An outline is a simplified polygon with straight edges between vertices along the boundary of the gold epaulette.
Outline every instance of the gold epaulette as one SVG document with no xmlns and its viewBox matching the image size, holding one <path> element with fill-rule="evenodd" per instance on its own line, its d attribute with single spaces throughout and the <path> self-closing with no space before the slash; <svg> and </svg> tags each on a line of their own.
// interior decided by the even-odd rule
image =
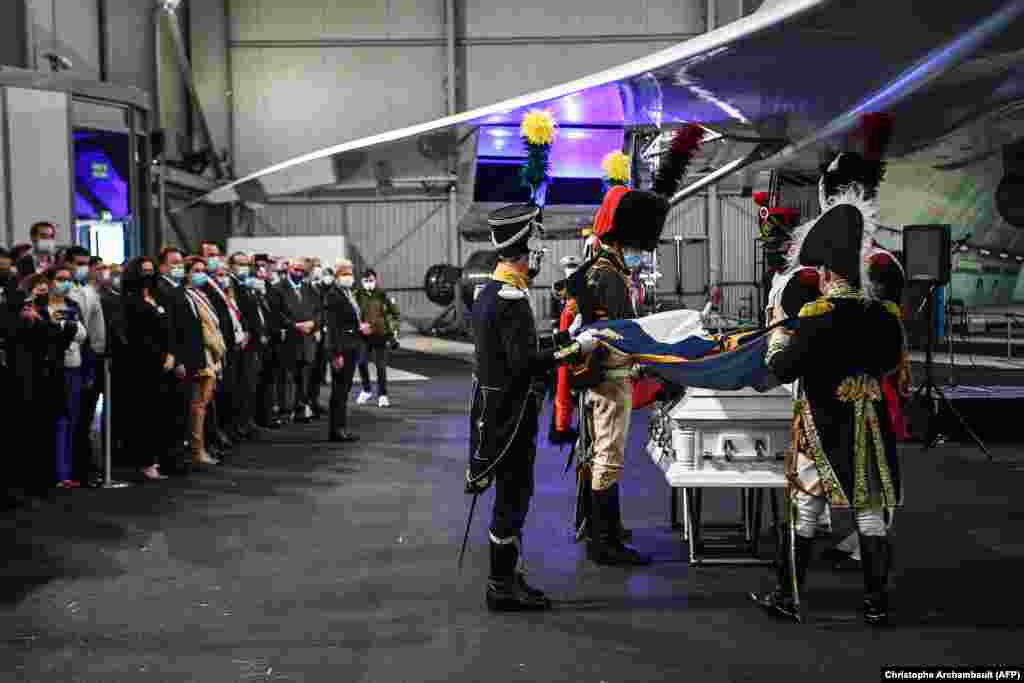
<svg viewBox="0 0 1024 683">
<path fill-rule="evenodd" d="M 823 315 L 834 310 L 834 305 L 826 298 L 822 297 L 812 302 L 806 304 L 799 310 L 799 317 L 813 317 Z"/>
</svg>

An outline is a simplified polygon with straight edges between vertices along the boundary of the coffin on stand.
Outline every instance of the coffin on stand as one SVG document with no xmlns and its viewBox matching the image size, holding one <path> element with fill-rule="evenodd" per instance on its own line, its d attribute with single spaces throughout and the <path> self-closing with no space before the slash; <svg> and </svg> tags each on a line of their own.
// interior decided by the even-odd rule
<svg viewBox="0 0 1024 683">
<path fill-rule="evenodd" d="M 777 496 L 786 486 L 783 468 L 784 451 L 789 447 L 793 410 L 792 387 L 785 385 L 761 393 L 751 388 L 726 391 L 690 387 L 677 402 L 660 404 L 651 414 L 648 451 L 672 488 L 672 524 L 677 529 L 680 494 L 684 510 L 683 531 L 689 543 L 690 563 L 767 564 L 757 554 L 764 503 L 764 492 L 768 491 L 777 531 L 781 531 Z M 741 520 L 738 524 L 710 525 L 701 520 L 703 488 L 735 488 L 739 494 Z M 732 557 L 705 557 L 705 550 L 732 550 Z"/>
</svg>

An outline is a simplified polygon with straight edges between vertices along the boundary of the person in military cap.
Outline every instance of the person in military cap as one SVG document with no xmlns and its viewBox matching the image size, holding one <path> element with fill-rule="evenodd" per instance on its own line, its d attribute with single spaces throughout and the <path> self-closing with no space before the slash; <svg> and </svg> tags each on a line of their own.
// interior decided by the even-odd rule
<svg viewBox="0 0 1024 683">
<path fill-rule="evenodd" d="M 779 326 L 772 331 L 766 361 L 780 382 L 800 381 L 800 395 L 796 402 L 795 440 L 790 453 L 790 484 L 795 506 L 791 532 L 780 546 L 777 589 L 768 593 L 751 593 L 751 599 L 775 617 L 801 621 L 796 597 L 805 580 L 817 523 L 825 506 L 854 511 L 861 552 L 865 590 L 863 610 L 866 624 L 883 624 L 888 620 L 887 583 L 891 554 L 888 532 L 896 507 L 902 504 L 902 485 L 895 438 L 883 386 L 884 379 L 899 368 L 903 359 L 905 337 L 897 306 L 879 299 L 869 273 L 877 223 L 877 186 L 885 170 L 880 155 L 871 158 L 848 152 L 829 162 L 821 181 L 822 216 L 796 230 L 790 255 L 795 264 L 818 269 L 821 297 L 800 309 L 795 329 Z M 787 315 L 779 304 L 771 322 L 786 320 Z"/>
<path fill-rule="evenodd" d="M 537 384 L 556 365 L 555 349 L 570 342 L 568 333 L 560 333 L 553 348 L 541 349 L 528 287 L 539 268 L 543 252 L 530 243 L 542 228 L 537 220 L 540 208 L 530 204 L 505 207 L 489 215 L 493 246 L 500 258 L 491 279 L 477 289 L 471 312 L 476 364 L 470 420 L 470 458 L 465 480 L 465 493 L 478 496 L 494 482 L 496 490 L 492 521 L 489 528 L 490 550 L 490 570 L 485 603 L 491 611 L 543 610 L 551 607 L 551 601 L 539 590 L 526 583 L 522 552 L 523 528 L 534 489 L 534 466 L 540 407 L 545 389 Z M 598 342 L 591 331 L 578 336 L 581 351 L 591 352 Z"/>
</svg>

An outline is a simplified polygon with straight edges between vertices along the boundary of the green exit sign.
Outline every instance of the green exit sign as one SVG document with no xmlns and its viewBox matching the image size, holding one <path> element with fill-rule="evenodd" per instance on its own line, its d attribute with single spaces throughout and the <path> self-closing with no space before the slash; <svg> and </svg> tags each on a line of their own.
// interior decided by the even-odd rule
<svg viewBox="0 0 1024 683">
<path fill-rule="evenodd" d="M 92 177 L 96 179 L 105 179 L 109 177 L 109 168 L 108 164 L 99 162 L 93 162 L 91 165 Z"/>
</svg>

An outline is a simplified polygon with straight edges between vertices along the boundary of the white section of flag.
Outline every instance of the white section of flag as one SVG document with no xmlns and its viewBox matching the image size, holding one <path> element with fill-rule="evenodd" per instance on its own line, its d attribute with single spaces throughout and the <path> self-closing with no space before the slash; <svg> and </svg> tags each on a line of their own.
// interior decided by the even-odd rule
<svg viewBox="0 0 1024 683">
<path fill-rule="evenodd" d="M 678 343 L 690 337 L 707 335 L 701 321 L 701 315 L 699 311 L 689 310 L 674 310 L 655 314 L 638 319 L 634 321 L 646 334 L 659 343 L 670 344 Z"/>
</svg>

